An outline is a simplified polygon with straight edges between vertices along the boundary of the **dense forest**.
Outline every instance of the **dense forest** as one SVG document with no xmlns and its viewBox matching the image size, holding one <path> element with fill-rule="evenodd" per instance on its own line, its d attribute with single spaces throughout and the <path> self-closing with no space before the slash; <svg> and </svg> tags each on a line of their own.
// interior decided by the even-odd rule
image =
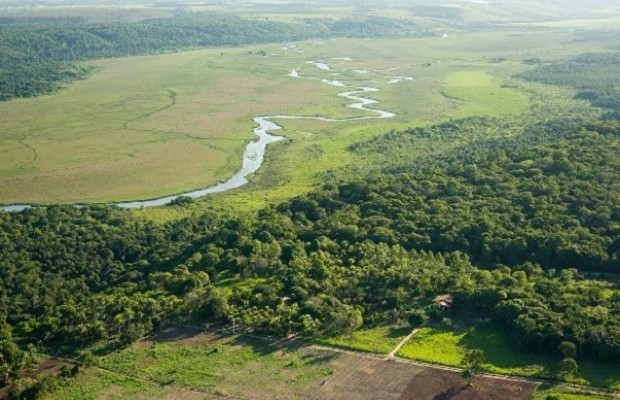
<svg viewBox="0 0 620 400">
<path fill-rule="evenodd" d="M 249 218 L 214 211 L 165 224 L 148 223 L 114 207 L 53 207 L 0 214 L 0 319 L 4 349 L 20 350 L 10 343 L 40 345 L 53 352 L 70 342 L 74 352 L 100 341 L 122 344 L 139 338 L 163 320 L 226 321 L 232 318 L 258 331 L 282 334 L 293 332 L 309 336 L 348 332 L 363 326 L 407 320 L 443 322 L 471 317 L 500 322 L 517 344 L 560 356 L 559 345 L 574 347 L 577 358 L 620 362 L 620 292 L 614 284 L 586 279 L 589 273 L 618 274 L 620 267 L 619 205 L 620 185 L 617 178 L 620 126 L 616 123 L 561 121 L 527 127 L 521 137 L 497 142 L 492 139 L 477 141 L 412 166 L 397 162 L 382 178 L 328 185 L 318 191 L 266 209 Z M 487 124 L 491 121 L 471 119 L 393 133 L 358 145 L 351 151 L 376 151 L 407 142 L 407 138 L 459 131 L 459 124 Z M 454 307 L 445 310 L 431 300 L 444 292 L 455 296 Z M 20 368 L 28 361 L 27 351 L 11 356 L 20 362 L 4 364 Z"/>
<path fill-rule="evenodd" d="M 347 18 L 339 20 L 313 19 L 292 23 L 248 19 L 223 14 L 217 15 L 196 13 L 173 18 L 149 20 L 138 22 L 94 23 L 73 24 L 69 23 L 29 24 L 25 23 L 12 23 L 0 24 L 0 101 L 23 97 L 30 97 L 53 92 L 68 82 L 85 76 L 92 70 L 76 62 L 94 59 L 156 53 L 191 48 L 219 46 L 232 46 L 273 42 L 295 41 L 309 38 L 399 36 L 425 33 L 412 24 L 381 17 Z"/>
<path fill-rule="evenodd" d="M 375 152 L 390 155 L 390 162 L 381 173 L 403 173 L 395 177 L 380 177 L 373 183 L 380 198 L 366 202 L 363 209 L 371 214 L 382 210 L 396 210 L 389 229 L 393 242 L 434 251 L 464 251 L 478 264 L 489 266 L 498 263 L 513 265 L 528 261 L 538 263 L 547 268 L 561 268 L 576 267 L 582 270 L 620 272 L 620 256 L 617 235 L 619 213 L 620 183 L 617 178 L 620 148 L 618 123 L 590 124 L 577 121 L 558 121 L 526 127 L 523 133 L 512 137 L 474 140 L 444 155 L 435 155 L 413 161 L 406 156 L 420 138 L 435 137 L 437 141 L 453 140 L 468 132 L 485 135 L 485 131 L 501 126 L 503 130 L 520 130 L 492 119 L 471 118 L 447 123 L 428 128 L 419 128 L 393 133 L 353 147 L 356 152 Z M 406 204 L 416 204 L 411 208 Z"/>
</svg>

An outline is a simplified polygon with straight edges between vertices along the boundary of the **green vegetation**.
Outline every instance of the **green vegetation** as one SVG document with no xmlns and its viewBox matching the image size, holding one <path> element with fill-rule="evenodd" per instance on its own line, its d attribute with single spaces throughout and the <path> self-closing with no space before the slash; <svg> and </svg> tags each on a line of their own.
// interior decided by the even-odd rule
<svg viewBox="0 0 620 400">
<path fill-rule="evenodd" d="M 100 359 L 97 363 L 99 370 L 89 369 L 87 375 L 69 380 L 58 390 L 43 398 L 74 399 L 99 397 L 109 395 L 111 385 L 123 391 L 115 396 L 121 397 L 138 395 L 142 398 L 164 398 L 177 391 L 190 398 L 217 398 L 222 395 L 245 397 L 249 394 L 263 398 L 284 399 L 296 394 L 294 398 L 317 386 L 320 382 L 335 372 L 329 362 L 338 356 L 294 343 L 274 344 L 266 340 L 241 336 L 220 336 L 195 332 L 190 330 L 191 334 L 169 340 L 156 338 L 152 341 L 143 342 Z M 175 328 L 177 332 L 184 328 Z"/>
<path fill-rule="evenodd" d="M 460 363 L 460 367 L 463 368 L 462 373 L 462 377 L 467 380 L 467 386 L 470 387 L 473 385 L 473 380 L 474 376 L 481 373 L 481 363 L 483 362 L 484 358 L 483 352 L 479 349 L 471 349 L 466 352 Z"/>
<path fill-rule="evenodd" d="M 243 376 L 248 380 L 239 386 L 253 387 L 264 387 L 260 382 L 267 377 L 280 376 L 281 384 L 291 390 L 295 386 L 302 387 L 309 382 L 330 374 L 330 371 L 320 366 L 312 368 L 312 357 L 304 352 L 291 349 L 280 350 L 270 346 L 270 342 L 257 339 L 238 337 L 211 342 L 208 346 L 182 345 L 172 342 L 153 343 L 151 346 L 139 349 L 129 349 L 112 354 L 101 361 L 101 366 L 120 373 L 132 375 L 162 384 L 173 381 L 184 387 L 202 389 L 220 387 L 231 393 L 235 389 L 227 384 Z M 246 374 L 247 370 L 260 371 L 260 376 Z M 277 393 L 279 388 L 271 387 L 272 393 Z M 260 368 L 252 368 L 255 364 L 260 364 Z"/>
<path fill-rule="evenodd" d="M 468 253 L 474 262 L 489 265 L 499 263 L 514 265 L 528 261 L 535 262 L 547 267 L 617 271 L 619 260 L 613 234 L 616 224 L 615 204 L 620 192 L 615 172 L 620 166 L 613 155 L 618 152 L 618 125 L 614 123 L 597 127 L 575 121 L 558 121 L 526 127 L 522 134 L 501 138 L 484 138 L 499 127 L 502 133 L 518 132 L 522 128 L 491 119 L 467 119 L 442 124 L 429 128 L 417 128 L 394 133 L 351 147 L 356 152 L 390 154 L 391 160 L 384 172 L 405 173 L 395 177 L 379 177 L 370 184 L 371 192 L 381 194 L 379 198 L 360 203 L 365 215 L 381 215 L 387 207 L 399 213 L 399 220 L 389 224 L 395 235 L 390 241 L 402 243 L 411 238 L 409 246 L 434 251 L 459 250 Z M 411 146 L 415 146 L 418 138 L 434 138 L 438 143 L 456 136 L 473 135 L 472 142 L 444 155 L 432 155 L 411 161 L 405 157 Z M 403 219 L 412 223 L 407 229 L 403 225 Z M 403 204 L 416 204 L 415 208 L 405 208 Z"/>
<path fill-rule="evenodd" d="M 165 397 L 179 392 L 178 388 L 173 389 L 164 387 L 158 384 L 146 382 L 141 380 L 112 373 L 107 371 L 94 369 L 89 369 L 86 373 L 80 374 L 79 378 L 75 378 L 64 382 L 56 387 L 50 388 L 42 392 L 41 399 L 83 400 L 97 398 L 97 396 L 106 396 L 106 398 L 125 399 L 129 398 L 134 399 L 145 400 L 157 398 L 157 396 Z"/>
<path fill-rule="evenodd" d="M 2 202 L 84 202 L 141 199 L 209 186 L 234 174 L 241 167 L 241 157 L 247 141 L 254 138 L 252 116 L 277 112 L 298 113 L 301 106 L 327 98 L 315 112 L 327 114 L 342 107 L 330 86 L 286 77 L 292 62 L 284 57 L 271 59 L 267 64 L 255 53 L 258 48 L 247 49 L 226 49 L 226 54 L 221 56 L 221 50 L 206 50 L 164 55 L 153 57 L 97 61 L 95 65 L 104 69 L 87 80 L 76 83 L 68 90 L 49 96 L 2 103 L 2 113 L 12 117 L 0 120 L 1 140 L 4 155 L 0 161 L 0 179 L 2 183 Z M 265 67 L 256 72 L 256 62 Z M 67 191 L 68 184 L 75 189 Z"/>
<path fill-rule="evenodd" d="M 455 366 L 459 365 L 464 354 L 464 349 L 458 346 L 459 342 L 465 334 L 460 335 L 455 332 L 449 331 L 444 331 L 428 328 L 422 328 L 417 334 L 404 345 L 399 352 L 398 355 L 402 357 L 421 361 L 438 363 L 444 365 Z"/>
<path fill-rule="evenodd" d="M 496 36 L 485 33 L 470 33 L 444 41 L 438 38 L 327 41 L 323 43 L 305 42 L 297 44 L 298 51 L 282 51 L 281 45 L 234 49 L 230 48 L 91 62 L 92 66 L 102 69 L 86 80 L 75 83 L 67 90 L 50 96 L 3 103 L 1 113 L 11 116 L 0 123 L 4 156 L 0 162 L 1 202 L 6 203 L 88 203 L 151 198 L 207 186 L 230 177 L 239 167 L 245 141 L 253 138 L 251 117 L 264 114 L 325 115 L 338 118 L 367 114 L 347 109 L 336 95 L 341 89 L 285 76 L 296 66 L 303 77 L 330 77 L 304 61 L 321 58 L 334 67 L 346 84 L 376 86 L 381 90 L 372 96 L 381 101 L 377 107 L 398 113 L 398 118 L 388 121 L 369 121 L 334 124 L 317 121 L 277 121 L 285 127 L 281 133 L 293 142 L 275 144 L 268 152 L 267 161 L 246 189 L 216 196 L 207 202 L 229 205 L 241 210 L 254 210 L 314 190 L 324 179 L 325 171 L 338 172 L 355 164 L 359 174 L 374 163 L 347 151 L 352 144 L 393 129 L 401 129 L 451 117 L 499 113 L 505 119 L 521 118 L 527 96 L 542 118 L 557 113 L 584 113 L 584 102 L 570 102 L 546 88 L 514 82 L 509 73 L 523 71 L 524 64 L 493 61 L 502 58 L 515 58 L 515 51 L 521 51 L 522 42 L 546 54 L 568 37 L 564 34 L 537 32 L 516 37 L 511 33 L 504 33 L 499 47 Z M 425 151 L 441 152 L 458 143 L 443 141 L 418 145 L 407 154 L 412 160 Z M 415 76 L 415 80 L 388 84 L 391 75 Z M 178 215 L 168 210 L 156 210 L 160 217 Z M 334 56 L 350 57 L 355 61 L 329 60 Z M 371 72 L 362 75 L 351 70 L 358 68 Z M 455 65 L 468 70 L 454 73 Z M 470 58 L 473 54 L 477 62 L 472 67 Z M 493 99 L 480 95 L 494 92 Z M 579 45 L 569 51 L 583 51 Z M 398 72 L 388 70 L 399 64 Z M 257 55 L 264 50 L 269 57 Z M 32 113 L 41 116 L 33 120 Z"/>
<path fill-rule="evenodd" d="M 332 36 L 359 37 L 410 35 L 419 33 L 417 28 L 410 23 L 404 23 L 388 18 L 371 17 L 356 19 L 300 21 L 295 23 L 241 18 L 233 15 L 196 13 L 179 16 L 175 18 L 153 19 L 135 22 L 69 24 L 65 23 L 0 25 L 0 52 L 2 59 L 0 70 L 0 101 L 52 93 L 69 82 L 85 77 L 91 69 L 76 65 L 77 61 L 176 51 L 180 49 L 243 45 L 261 43 L 295 41 L 311 38 L 323 38 Z"/>
<path fill-rule="evenodd" d="M 4 55 L 0 75 L 0 100 L 41 95 L 55 91 L 64 83 L 84 76 L 89 69 L 75 66 L 72 62 L 95 59 L 154 53 L 194 47 L 219 46 L 298 40 L 321 35 L 315 26 L 251 20 L 228 16 L 198 15 L 171 19 L 99 24 L 67 24 L 35 25 L 23 24 L 0 26 L 0 53 Z M 35 48 L 30 43 L 38 43 Z"/>
<path fill-rule="evenodd" d="M 266 164 L 253 179 L 250 189 L 261 189 L 262 193 L 235 191 L 224 203 L 254 209 L 263 207 L 267 195 L 270 201 L 281 201 L 312 190 L 322 179 L 321 174 L 361 161 L 346 149 L 354 143 L 394 128 L 406 128 L 410 121 L 461 115 L 499 108 L 511 117 L 524 97 L 523 90 L 501 88 L 502 76 L 485 77 L 485 88 L 500 94 L 491 105 L 484 97 L 462 93 L 463 99 L 455 101 L 440 94 L 445 76 L 453 72 L 442 63 L 427 68 L 420 63 L 437 57 L 433 50 L 439 39 L 339 40 L 322 43 L 306 42 L 297 44 L 296 50 L 283 51 L 281 44 L 239 49 L 224 48 L 142 57 L 95 61 L 89 63 L 101 71 L 54 95 L 3 103 L 0 111 L 10 117 L 0 121 L 0 142 L 5 150 L 0 166 L 1 198 L 3 203 L 86 203 L 151 198 L 208 186 L 229 178 L 240 166 L 245 141 L 252 139 L 252 116 L 273 114 L 316 115 L 343 118 L 371 114 L 349 109 L 336 94 L 344 89 L 321 84 L 317 81 L 292 78 L 286 75 L 297 66 L 302 78 L 330 77 L 329 73 L 304 63 L 309 59 L 323 59 L 331 64 L 345 84 L 376 86 L 381 90 L 372 96 L 381 101 L 377 107 L 398 113 L 396 120 L 355 121 L 339 123 L 281 120 L 284 135 L 292 141 L 276 144 L 268 151 Z M 416 80 L 389 84 L 391 72 L 356 73 L 353 68 L 386 70 L 401 62 L 405 65 L 397 74 L 417 76 Z M 445 62 L 453 59 L 452 49 L 438 53 Z M 346 55 L 355 61 L 329 60 L 336 55 Z M 497 64 L 488 62 L 485 66 L 495 75 Z M 384 58 L 378 60 L 370 55 L 383 51 Z M 470 87 L 468 92 L 474 95 L 479 88 Z M 480 38 L 477 34 L 475 40 L 491 40 L 490 36 Z M 400 54 L 397 59 L 389 58 L 392 53 Z M 257 55 L 264 50 L 269 57 Z"/>
<path fill-rule="evenodd" d="M 372 328 L 363 328 L 353 332 L 336 336 L 315 339 L 315 342 L 320 344 L 354 350 L 382 354 L 388 354 L 411 332 L 411 328 L 407 327 L 380 326 Z"/>
<path fill-rule="evenodd" d="M 233 276 L 225 271 L 218 276 L 218 280 L 216 286 L 224 289 L 229 295 L 240 292 L 251 292 L 256 286 L 268 283 L 267 282 L 266 279 L 262 278 L 242 277 L 240 274 L 236 274 Z"/>
<path fill-rule="evenodd" d="M 162 319 L 231 320 L 258 331 L 282 334 L 297 332 L 310 336 L 349 334 L 364 324 L 370 327 L 407 319 L 412 310 L 423 308 L 433 321 L 466 315 L 493 319 L 511 332 L 512 343 L 557 357 L 561 343 L 569 341 L 575 345 L 580 375 L 589 381 L 612 386 L 617 384 L 598 365 L 589 366 L 587 359 L 616 362 L 619 352 L 618 288 L 610 283 L 582 279 L 573 268 L 554 273 L 553 268 L 578 267 L 581 271 L 614 272 L 617 268 L 617 248 L 613 234 L 617 193 L 614 157 L 618 144 L 617 125 L 570 122 L 530 126 L 516 139 L 483 139 L 438 157 L 419 162 L 404 172 L 398 162 L 391 175 L 329 187 L 243 218 L 215 211 L 161 225 L 130 217 L 126 212 L 105 207 L 32 209 L 18 214 L 0 214 L 2 230 L 2 319 L 10 323 L 17 337 L 33 341 L 44 337 L 51 349 L 66 341 L 80 347 L 101 341 L 123 344 L 141 337 Z M 388 135 L 357 148 L 371 150 L 407 135 L 432 136 L 433 132 L 459 132 L 458 126 L 483 126 L 491 121 L 466 120 Z M 453 293 L 456 302 L 449 312 L 433 306 L 432 299 L 439 293 Z M 351 346 L 384 351 L 362 334 Z M 467 204 L 477 204 L 478 213 L 472 214 Z M 238 277 L 252 278 L 244 283 Z"/>
<path fill-rule="evenodd" d="M 455 117 L 475 115 L 478 116 L 494 116 L 517 115 L 525 111 L 529 104 L 528 97 L 524 93 L 514 89 L 502 87 L 496 82 L 492 78 L 486 71 L 468 71 L 466 72 L 456 72 L 448 75 L 444 83 L 443 95 L 463 105 L 453 114 Z"/>
<path fill-rule="evenodd" d="M 484 360 L 481 365 L 483 370 L 492 373 L 507 375 L 554 379 L 563 378 L 560 370 L 561 358 L 541 354 L 525 353 L 511 342 L 509 336 L 496 326 L 475 326 L 464 329 L 454 328 L 423 328 L 399 351 L 398 355 L 405 358 L 450 366 L 460 366 L 467 351 L 473 349 L 479 349 L 483 352 Z M 572 382 L 616 388 L 620 387 L 619 373 L 620 369 L 617 365 L 595 364 L 588 362 L 579 363 L 578 372 L 566 378 Z"/>
<path fill-rule="evenodd" d="M 571 59 L 551 63 L 523 73 L 522 78 L 547 84 L 567 86 L 577 89 L 576 98 L 588 100 L 595 106 L 610 110 L 606 118 L 620 119 L 620 78 L 617 73 L 620 55 L 617 51 L 608 53 L 599 53 L 583 54 Z"/>
<path fill-rule="evenodd" d="M 552 387 L 554 388 L 543 390 L 539 389 L 539 390 L 534 397 L 534 400 L 609 400 L 613 398 L 612 396 L 596 395 L 576 392 L 568 388 L 556 387 Z"/>
<path fill-rule="evenodd" d="M 88 202 L 151 197 L 214 184 L 236 172 L 255 115 L 323 116 L 342 119 L 370 115 L 337 96 L 344 88 L 320 83 L 322 79 L 337 79 L 352 87 L 374 86 L 375 107 L 396 112 L 395 119 L 330 121 L 275 118 L 287 139 L 270 147 L 265 164 L 244 188 L 196 201 L 181 199 L 162 209 L 126 211 L 110 206 L 53 206 L 0 214 L 0 380 L 12 397 L 48 392 L 50 398 L 147 397 L 160 388 L 166 397 L 175 386 L 190 398 L 220 393 L 244 398 L 244 387 L 258 388 L 266 399 L 299 395 L 333 373 L 320 350 L 291 341 L 279 346 L 248 336 L 207 337 L 184 325 L 233 326 L 235 330 L 287 337 L 294 333 L 320 344 L 383 354 L 391 352 L 414 327 L 422 329 L 398 353 L 402 357 L 464 368 L 468 384 L 478 371 L 547 378 L 619 389 L 620 339 L 620 207 L 620 124 L 617 117 L 618 59 L 612 33 L 531 29 L 558 6 L 520 6 L 509 17 L 501 4 L 436 6 L 399 3 L 396 8 L 361 18 L 344 6 L 333 13 L 341 19 L 293 18 L 303 7 L 296 3 L 271 7 L 265 15 L 292 15 L 272 19 L 185 12 L 137 22 L 60 24 L 0 23 L 0 90 L 9 100 L 1 105 L 0 195 L 3 202 Z M 76 368 L 63 367 L 57 379 L 32 377 L 40 353 L 78 359 Z M 333 36 L 361 37 L 171 53 L 181 49 Z M 584 396 L 558 387 L 544 387 L 539 397 L 577 399 Z M 85 76 L 61 92 L 32 99 L 13 99 L 52 92 L 63 84 Z M 177 337 L 165 337 L 168 324 L 188 330 Z M 517 14 L 529 30 L 506 25 Z M 171 51 L 164 55 L 82 61 Z M 318 69 L 310 60 L 330 63 L 332 70 Z M 484 29 L 474 33 L 448 29 L 475 27 Z M 406 9 L 412 13 L 396 19 L 393 12 Z M 99 367 L 79 373 L 81 367 L 94 363 Z M 243 4 L 244 13 L 251 13 L 253 3 Z M 26 52 L 26 43 L 41 43 Z"/>
</svg>

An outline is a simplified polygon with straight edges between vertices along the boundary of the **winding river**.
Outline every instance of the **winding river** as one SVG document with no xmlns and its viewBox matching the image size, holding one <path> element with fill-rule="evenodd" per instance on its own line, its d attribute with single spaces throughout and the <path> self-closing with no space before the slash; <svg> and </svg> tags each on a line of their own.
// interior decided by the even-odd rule
<svg viewBox="0 0 620 400">
<path fill-rule="evenodd" d="M 354 101 L 346 107 L 367 112 L 373 115 L 339 119 L 315 116 L 276 115 L 254 117 L 253 120 L 259 125 L 252 131 L 258 136 L 258 140 L 249 142 L 244 153 L 241 169 L 227 180 L 210 187 L 149 200 L 144 200 L 114 203 L 117 207 L 130 209 L 134 208 L 162 206 L 180 197 L 198 198 L 210 194 L 222 192 L 240 187 L 248 183 L 247 177 L 257 171 L 263 162 L 266 149 L 268 144 L 282 140 L 282 136 L 273 135 L 269 133 L 283 128 L 272 120 L 316 120 L 328 122 L 343 122 L 376 119 L 392 118 L 396 116 L 394 113 L 374 108 L 368 108 L 369 105 L 378 103 L 378 101 L 370 98 L 359 96 L 368 93 L 378 92 L 378 89 L 370 87 L 351 87 L 338 80 L 321 79 L 321 83 L 352 89 L 338 94 L 338 96 Z M 1 211 L 17 212 L 33 206 L 19 203 L 18 205 L 0 206 Z M 306 64 L 312 64 L 324 71 L 333 70 L 330 66 L 322 62 L 312 61 L 307 61 Z M 315 78 L 301 78 L 298 69 L 294 69 L 287 76 L 299 79 L 317 79 Z"/>
</svg>

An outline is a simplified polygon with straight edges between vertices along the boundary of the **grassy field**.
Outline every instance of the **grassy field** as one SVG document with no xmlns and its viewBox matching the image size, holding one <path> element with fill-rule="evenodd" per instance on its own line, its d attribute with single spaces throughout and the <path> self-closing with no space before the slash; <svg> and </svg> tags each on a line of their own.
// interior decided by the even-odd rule
<svg viewBox="0 0 620 400">
<path fill-rule="evenodd" d="M 477 327 L 466 329 L 448 329 L 424 328 L 409 341 L 400 351 L 398 355 L 404 358 L 452 366 L 458 366 L 466 350 L 475 348 L 483 350 L 485 357 L 484 370 L 493 373 L 531 377 L 552 378 L 557 378 L 557 367 L 559 360 L 549 356 L 532 352 L 524 352 L 514 346 L 505 335 L 491 327 Z M 572 382 L 608 387 L 616 390 L 620 388 L 620 367 L 616 365 L 610 365 L 581 361 L 577 375 L 568 379 Z"/>
<path fill-rule="evenodd" d="M 0 202 L 44 202 L 103 201 L 151 197 L 209 185 L 229 176 L 239 168 L 246 141 L 252 139 L 253 116 L 276 112 L 299 113 L 304 105 L 311 113 L 321 113 L 330 108 L 340 109 L 335 88 L 303 80 L 293 80 L 286 76 L 290 61 L 283 58 L 264 63 L 266 58 L 248 53 L 257 49 L 206 50 L 165 55 L 107 60 L 94 63 L 103 70 L 55 95 L 32 99 L 12 101 L 0 104 L 0 145 L 4 149 L 0 164 Z"/>
<path fill-rule="evenodd" d="M 312 367 L 312 358 L 316 355 L 285 348 L 271 348 L 268 342 L 249 338 L 234 337 L 179 347 L 175 342 L 162 342 L 114 354 L 102 361 L 102 367 L 124 374 L 135 374 L 137 377 L 162 384 L 174 382 L 184 387 L 203 390 L 210 388 L 219 391 L 238 392 L 244 388 L 260 389 L 262 393 L 282 398 L 278 393 L 284 393 L 291 390 L 298 390 L 312 383 L 316 383 L 325 377 L 331 375 L 334 371 L 322 366 Z M 268 377 L 278 377 L 279 385 L 264 384 Z M 273 378 L 268 380 L 274 382 Z"/>
<path fill-rule="evenodd" d="M 315 339 L 315 342 L 319 344 L 365 352 L 383 354 L 389 354 L 411 331 L 411 327 L 400 327 L 382 326 L 373 328 L 361 329 L 352 333 L 334 337 L 322 338 Z"/>
<path fill-rule="evenodd" d="M 554 387 L 550 388 L 543 387 L 539 388 L 533 398 L 533 400 L 546 400 L 550 396 L 554 396 L 553 399 L 558 400 L 609 400 L 615 397 L 609 396 L 597 395 L 577 392 L 573 389 L 566 387 L 561 386 L 563 385 L 559 385 Z"/>
<path fill-rule="evenodd" d="M 244 278 L 237 274 L 231 274 L 227 272 L 219 274 L 217 283 L 214 285 L 217 287 L 222 288 L 227 291 L 229 295 L 235 292 L 249 292 L 256 286 L 261 284 L 266 283 L 266 279 L 262 278 Z"/>
<path fill-rule="evenodd" d="M 210 400 L 221 399 L 220 396 L 197 392 L 182 388 L 165 386 L 159 384 L 121 375 L 111 372 L 94 368 L 93 367 L 65 386 L 61 386 L 58 390 L 43 397 L 45 399 L 82 400 L 99 398 L 112 400 L 131 399 L 140 400 L 181 398 L 191 400 Z"/>
<path fill-rule="evenodd" d="M 252 139 L 252 116 L 269 114 L 318 115 L 340 118 L 370 114 L 345 107 L 349 101 L 335 95 L 344 89 L 320 83 L 318 79 L 336 79 L 352 86 L 372 86 L 380 90 L 370 95 L 381 103 L 374 106 L 399 114 L 395 119 L 333 123 L 305 120 L 280 120 L 290 141 L 278 143 L 268 150 L 266 163 L 247 188 L 210 198 L 205 204 L 221 204 L 249 210 L 306 192 L 322 182 L 325 172 L 372 160 L 360 160 L 346 150 L 351 143 L 396 129 L 471 115 L 501 115 L 512 118 L 527 110 L 531 96 L 526 85 L 515 85 L 511 75 L 528 67 L 520 62 L 529 57 L 556 58 L 584 50 L 585 45 L 561 46 L 572 38 L 566 32 L 530 31 L 517 33 L 463 33 L 445 38 L 371 40 L 349 39 L 298 43 L 295 49 L 274 45 L 247 48 L 204 50 L 154 56 L 96 61 L 102 70 L 56 94 L 40 98 L 0 103 L 0 145 L 4 154 L 0 162 L 0 202 L 94 202 L 149 198 L 207 186 L 231 175 L 239 167 L 246 140 Z M 305 61 L 322 60 L 334 68 L 325 72 Z M 286 75 L 295 67 L 307 79 L 295 79 Z M 259 49 L 268 52 L 268 58 L 257 55 Z M 175 217 L 168 209 L 161 218 Z"/>
<path fill-rule="evenodd" d="M 450 74 L 444 81 L 444 88 L 442 94 L 448 98 L 453 100 L 459 104 L 464 105 L 451 115 L 455 117 L 464 117 L 473 115 L 486 116 L 503 116 L 518 115 L 526 110 L 529 104 L 529 100 L 527 95 L 514 89 L 501 87 L 486 71 L 464 71 Z"/>
</svg>

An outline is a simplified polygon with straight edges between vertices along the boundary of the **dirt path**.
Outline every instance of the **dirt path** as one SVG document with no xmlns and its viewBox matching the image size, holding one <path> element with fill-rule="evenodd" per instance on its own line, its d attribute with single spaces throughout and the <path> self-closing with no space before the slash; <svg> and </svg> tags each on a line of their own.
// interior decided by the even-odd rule
<svg viewBox="0 0 620 400">
<path fill-rule="evenodd" d="M 417 328 L 412 330 L 412 332 L 401 341 L 388 355 L 389 358 L 394 358 L 403 345 L 409 341 L 413 336 L 419 332 L 419 328 L 418 330 Z"/>
</svg>

